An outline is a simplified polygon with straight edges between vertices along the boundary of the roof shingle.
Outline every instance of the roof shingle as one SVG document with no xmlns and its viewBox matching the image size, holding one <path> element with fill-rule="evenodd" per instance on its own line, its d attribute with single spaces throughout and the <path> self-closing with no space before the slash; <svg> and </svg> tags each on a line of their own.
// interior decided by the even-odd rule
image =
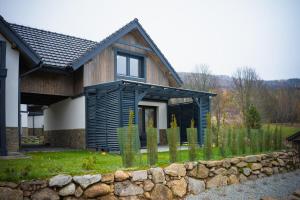
<svg viewBox="0 0 300 200">
<path fill-rule="evenodd" d="M 57 33 L 38 29 L 10 23 L 11 28 L 16 31 L 23 40 L 41 57 L 44 64 L 60 68 L 65 68 L 70 67 L 71 63 L 87 51 L 95 46 L 97 42 Z"/>
</svg>

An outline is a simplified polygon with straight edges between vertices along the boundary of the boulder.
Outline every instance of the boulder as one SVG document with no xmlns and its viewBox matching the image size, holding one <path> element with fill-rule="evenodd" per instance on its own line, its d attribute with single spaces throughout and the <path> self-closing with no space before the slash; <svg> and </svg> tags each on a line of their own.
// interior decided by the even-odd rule
<svg viewBox="0 0 300 200">
<path fill-rule="evenodd" d="M 243 174 L 247 176 L 249 176 L 251 173 L 251 169 L 249 168 L 243 168 Z"/>
<path fill-rule="evenodd" d="M 0 187 L 8 187 L 13 189 L 18 187 L 18 184 L 11 182 L 0 182 Z"/>
<path fill-rule="evenodd" d="M 128 180 L 125 181 L 121 182 L 119 182 L 115 183 L 114 191 L 115 195 L 122 196 L 130 196 L 139 195 L 144 193 L 144 190 L 140 187 L 134 184 Z"/>
<path fill-rule="evenodd" d="M 105 195 L 97 198 L 97 200 L 118 200 L 116 196 L 115 198 L 115 195 L 112 193 Z"/>
<path fill-rule="evenodd" d="M 222 175 L 227 175 L 227 170 L 224 168 L 220 168 L 216 170 L 213 172 L 217 175 L 221 174 Z"/>
<path fill-rule="evenodd" d="M 172 180 L 167 183 L 168 187 L 171 188 L 172 191 L 175 196 L 182 197 L 186 194 L 187 188 L 187 184 L 184 178 L 182 178 L 178 180 Z"/>
<path fill-rule="evenodd" d="M 258 170 L 262 168 L 262 164 L 258 163 L 255 163 L 251 164 L 251 170 L 254 170 L 252 171 L 257 170 Z"/>
<path fill-rule="evenodd" d="M 259 199 L 261 200 L 278 200 L 276 198 L 269 196 L 264 196 Z"/>
<path fill-rule="evenodd" d="M 78 184 L 84 189 L 91 185 L 100 181 L 101 179 L 101 175 L 99 174 L 95 174 L 97 175 L 91 175 L 75 176 L 73 178 L 74 182 L 76 182 Z"/>
<path fill-rule="evenodd" d="M 240 163 L 236 164 L 237 167 L 242 168 L 247 166 L 248 164 L 246 162 L 242 161 L 243 162 L 238 162 Z"/>
<path fill-rule="evenodd" d="M 206 166 L 210 168 L 211 167 L 221 166 L 223 162 L 221 161 L 207 161 L 206 164 Z"/>
<path fill-rule="evenodd" d="M 228 175 L 235 174 L 233 175 L 237 175 L 238 174 L 238 170 L 237 167 L 233 166 L 232 166 L 227 172 Z"/>
<path fill-rule="evenodd" d="M 244 161 L 250 163 L 258 162 L 257 161 L 257 156 L 253 155 L 248 155 L 250 156 L 245 156 Z"/>
<path fill-rule="evenodd" d="M 155 167 L 157 168 L 152 168 L 151 167 L 150 172 L 152 175 L 152 179 L 154 183 L 163 183 L 165 182 L 165 178 L 163 169 L 159 167 Z"/>
<path fill-rule="evenodd" d="M 164 169 L 165 173 L 166 174 L 170 176 L 175 176 L 184 177 L 186 174 L 186 169 L 184 165 L 184 164 L 173 163 Z"/>
<path fill-rule="evenodd" d="M 281 167 L 285 166 L 285 163 L 282 159 L 278 158 L 277 160 L 279 164 Z"/>
<path fill-rule="evenodd" d="M 151 180 L 148 180 L 144 181 L 144 188 L 143 186 L 144 191 L 148 192 L 152 190 L 154 186 L 154 184 Z"/>
<path fill-rule="evenodd" d="M 192 170 L 197 164 L 197 162 L 186 162 L 185 164 L 185 168 L 188 170 Z"/>
<path fill-rule="evenodd" d="M 47 187 L 47 181 L 45 180 L 33 180 L 29 181 L 25 181 L 21 182 L 20 186 L 21 190 L 26 191 L 34 191 Z"/>
<path fill-rule="evenodd" d="M 193 194 L 195 195 L 200 194 L 200 193 L 205 191 L 205 182 L 200 180 L 195 179 L 190 177 L 188 177 L 188 191 Z"/>
<path fill-rule="evenodd" d="M 273 166 L 278 166 L 280 164 L 276 161 L 273 161 L 271 162 Z"/>
<path fill-rule="evenodd" d="M 273 167 L 273 172 L 274 174 L 278 174 L 279 172 L 279 171 L 278 167 Z"/>
<path fill-rule="evenodd" d="M 241 182 L 242 183 L 247 181 L 247 177 L 243 174 L 240 174 L 239 177 L 239 182 Z"/>
<path fill-rule="evenodd" d="M 23 192 L 21 190 L 9 188 L 7 187 L 0 187 L 0 199 L 3 200 L 23 200 Z"/>
<path fill-rule="evenodd" d="M 259 175 L 260 174 L 260 170 L 256 170 L 251 172 L 253 173 L 251 174 Z"/>
<path fill-rule="evenodd" d="M 85 197 L 90 198 L 98 197 L 99 196 L 103 196 L 109 194 L 111 191 L 111 189 L 109 185 L 102 183 L 99 183 L 95 184 L 86 189 L 84 192 Z"/>
<path fill-rule="evenodd" d="M 227 185 L 228 181 L 228 177 L 226 176 L 221 175 L 217 175 L 211 179 L 207 181 L 207 188 L 212 188 L 216 187 L 223 186 Z"/>
<path fill-rule="evenodd" d="M 147 175 L 147 170 L 141 170 L 137 171 L 134 171 L 131 173 L 132 177 L 132 181 L 142 181 L 147 179 L 148 173 Z"/>
<path fill-rule="evenodd" d="M 273 169 L 269 167 L 264 167 L 264 169 L 263 167 L 261 171 L 267 175 L 272 175 L 273 173 Z"/>
<path fill-rule="evenodd" d="M 129 174 L 121 170 L 117 170 L 114 175 L 115 182 L 116 181 L 123 181 L 129 178 Z"/>
<path fill-rule="evenodd" d="M 194 169 L 188 172 L 189 176 L 203 179 L 208 177 L 209 173 L 209 169 L 205 167 L 206 166 L 202 164 L 198 164 Z"/>
<path fill-rule="evenodd" d="M 75 185 L 74 183 L 70 183 L 70 184 L 66 186 L 59 190 L 59 195 L 62 196 L 67 196 L 75 194 Z"/>
<path fill-rule="evenodd" d="M 45 188 L 41 190 L 34 193 L 31 197 L 32 200 L 59 200 L 60 198 L 58 194 L 54 191 L 49 188 Z"/>
<path fill-rule="evenodd" d="M 231 164 L 231 159 L 224 159 L 223 161 L 223 165 L 222 163 L 223 167 L 225 167 L 226 169 L 230 168 Z"/>
<path fill-rule="evenodd" d="M 110 174 L 106 174 L 102 175 L 101 182 L 106 183 L 113 183 L 114 181 L 114 174 L 112 173 L 108 173 Z"/>
<path fill-rule="evenodd" d="M 64 186 L 68 184 L 72 181 L 72 177 L 69 175 L 60 174 L 60 175 L 55 176 L 50 179 L 49 182 L 49 186 L 52 187 L 60 187 Z"/>
<path fill-rule="evenodd" d="M 240 162 L 240 159 L 238 158 L 231 158 L 230 160 L 231 164 L 236 164 Z"/>
<path fill-rule="evenodd" d="M 154 188 L 151 193 L 151 199 L 156 200 L 171 200 L 173 199 L 173 195 L 171 190 L 166 186 L 162 184 L 156 184 Z"/>
<path fill-rule="evenodd" d="M 228 179 L 228 184 L 238 184 L 239 182 L 239 180 L 236 175 L 232 174 L 231 174 Z"/>
<path fill-rule="evenodd" d="M 83 191 L 81 187 L 79 186 L 78 186 L 75 191 L 74 195 L 76 196 L 74 197 L 80 197 L 83 193 Z"/>
</svg>

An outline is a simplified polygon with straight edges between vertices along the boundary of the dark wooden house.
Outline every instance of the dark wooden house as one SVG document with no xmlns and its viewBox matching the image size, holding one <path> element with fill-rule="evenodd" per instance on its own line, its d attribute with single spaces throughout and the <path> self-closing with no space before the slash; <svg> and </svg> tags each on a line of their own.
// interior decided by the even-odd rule
<svg viewBox="0 0 300 200">
<path fill-rule="evenodd" d="M 136 18 L 103 40 L 98 42 L 6 22 L 1 16 L 0 18 L 0 51 L 1 57 L 0 68 L 1 96 L 0 100 L 1 116 L 1 148 L 4 155 L 7 151 L 18 151 L 20 146 L 20 104 L 39 105 L 43 106 L 45 142 L 52 146 L 78 148 L 89 148 L 113 150 L 118 150 L 116 129 L 127 124 L 129 110 L 133 110 L 135 114 L 135 123 L 139 125 L 141 143 L 145 144 L 145 128 L 148 118 L 154 119 L 155 125 L 159 130 L 158 134 L 165 132 L 171 114 L 175 113 L 182 120 L 181 128 L 187 127 L 187 121 L 194 117 L 199 131 L 199 143 L 203 143 L 204 129 L 206 125 L 205 116 L 210 110 L 210 98 L 215 95 L 211 93 L 181 89 L 182 81 L 172 66 L 138 21 Z M 169 105 L 172 98 L 188 98 L 192 100 L 188 108 L 194 112 L 177 112 L 182 106 Z"/>
</svg>

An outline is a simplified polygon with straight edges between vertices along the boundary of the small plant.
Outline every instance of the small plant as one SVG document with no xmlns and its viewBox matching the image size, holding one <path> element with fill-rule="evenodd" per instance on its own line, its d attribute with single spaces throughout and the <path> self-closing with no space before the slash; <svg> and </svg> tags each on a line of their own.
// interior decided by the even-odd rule
<svg viewBox="0 0 300 200">
<path fill-rule="evenodd" d="M 252 104 L 251 104 L 248 109 L 247 107 L 246 116 L 246 124 L 247 128 L 253 129 L 257 129 L 261 128 L 261 118 L 259 113 L 255 106 Z"/>
<path fill-rule="evenodd" d="M 204 147 L 204 159 L 206 160 L 210 160 L 212 157 L 212 138 L 211 121 L 211 117 L 209 112 L 207 115 L 206 121 L 207 119 L 207 126 L 205 130 L 205 134 Z"/>
<path fill-rule="evenodd" d="M 232 148 L 231 150 L 232 144 L 232 129 L 229 127 L 228 127 L 226 132 L 226 136 L 227 150 L 227 154 L 230 152 L 232 155 Z"/>
<path fill-rule="evenodd" d="M 272 142 L 271 139 L 272 141 L 271 132 L 270 126 L 268 123 L 267 128 L 264 134 L 264 151 L 270 151 L 271 149 Z"/>
<path fill-rule="evenodd" d="M 134 112 L 130 110 L 129 115 L 128 126 L 122 127 L 117 129 L 118 135 L 118 139 L 121 157 L 122 157 L 122 162 L 124 167 L 133 167 L 136 161 L 140 160 L 140 149 L 140 143 L 138 134 L 138 130 L 137 126 L 135 126 L 133 122 L 134 118 Z"/>
<path fill-rule="evenodd" d="M 257 135 L 258 130 L 256 129 L 250 129 L 250 145 L 251 153 L 255 154 L 256 152 L 257 154 L 258 147 L 257 149 L 258 145 L 257 145 L 258 143 L 258 135 L 257 137 L 258 133 Z"/>
<path fill-rule="evenodd" d="M 219 132 L 220 136 L 219 147 L 220 155 L 224 158 L 226 155 L 226 131 L 224 127 L 221 127 Z"/>
<path fill-rule="evenodd" d="M 157 135 L 157 129 L 153 127 L 153 121 L 151 118 L 148 123 L 147 130 L 146 128 L 147 144 L 147 154 L 148 164 L 151 166 L 155 165 L 157 163 L 158 155 L 158 148 L 157 144 L 158 140 Z"/>
<path fill-rule="evenodd" d="M 179 128 L 177 125 L 176 119 L 175 115 L 172 115 L 171 123 L 170 124 L 170 128 L 167 129 L 167 137 L 169 148 L 169 158 L 171 163 L 175 162 L 179 160 L 179 155 L 178 148 L 180 144 L 180 141 Z"/>
<path fill-rule="evenodd" d="M 93 170 L 95 168 L 96 160 L 95 156 L 89 156 L 89 157 L 84 159 L 82 164 L 82 168 L 86 170 Z"/>
<path fill-rule="evenodd" d="M 189 148 L 189 160 L 191 161 L 195 161 L 197 158 L 198 143 L 197 128 L 195 128 L 195 122 L 192 118 L 191 123 L 191 127 L 189 128 L 187 128 L 187 137 Z"/>
</svg>

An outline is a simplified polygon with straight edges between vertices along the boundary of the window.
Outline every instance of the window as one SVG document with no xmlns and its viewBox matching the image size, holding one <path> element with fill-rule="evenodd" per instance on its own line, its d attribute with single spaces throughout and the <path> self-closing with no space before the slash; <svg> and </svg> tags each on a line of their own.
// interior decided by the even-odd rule
<svg viewBox="0 0 300 200">
<path fill-rule="evenodd" d="M 135 78 L 141 79 L 145 78 L 144 73 L 144 58 L 140 56 L 137 56 L 125 53 L 118 52 L 116 56 L 116 62 L 117 74 L 119 78 L 124 78 L 129 77 L 134 79 Z"/>
</svg>

